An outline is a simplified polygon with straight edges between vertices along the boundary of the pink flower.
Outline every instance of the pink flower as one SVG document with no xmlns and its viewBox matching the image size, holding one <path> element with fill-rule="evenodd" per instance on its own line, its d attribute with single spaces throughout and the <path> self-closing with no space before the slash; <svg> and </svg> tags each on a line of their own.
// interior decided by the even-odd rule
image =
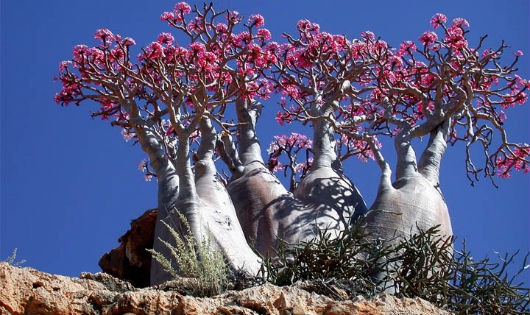
<svg viewBox="0 0 530 315">
<path fill-rule="evenodd" d="M 419 40 L 424 43 L 424 45 L 434 44 L 438 37 L 436 33 L 430 31 L 426 31 L 420 36 Z"/>
<path fill-rule="evenodd" d="M 234 41 L 237 45 L 241 45 L 250 43 L 252 38 L 251 37 L 250 33 L 246 31 L 243 31 L 241 32 L 235 36 Z"/>
<path fill-rule="evenodd" d="M 434 29 L 438 28 L 441 24 L 446 22 L 447 21 L 447 17 L 443 14 L 439 13 L 436 13 L 431 19 L 430 23 L 433 28 Z"/>
<path fill-rule="evenodd" d="M 153 42 L 145 48 L 145 55 L 141 55 L 139 59 L 144 59 L 142 58 L 146 57 L 149 59 L 154 59 L 164 57 L 164 52 L 163 48 L 161 44 L 157 42 Z"/>
<path fill-rule="evenodd" d="M 199 52 L 197 56 L 198 58 L 197 63 L 202 70 L 205 71 L 211 71 L 218 67 L 217 66 L 216 61 L 217 63 L 217 57 L 214 53 L 210 52 Z"/>
<path fill-rule="evenodd" d="M 464 31 L 458 26 L 452 26 L 447 29 L 447 32 L 444 41 L 449 44 L 450 44 L 451 48 L 458 50 L 462 49 L 463 47 L 467 47 L 468 43 L 464 36 Z"/>
<path fill-rule="evenodd" d="M 171 45 L 174 40 L 174 38 L 172 34 L 168 33 L 163 33 L 159 34 L 157 39 L 158 43 L 162 44 Z"/>
<path fill-rule="evenodd" d="M 123 57 L 125 57 L 125 53 L 121 47 L 120 46 L 115 46 L 110 52 L 110 56 L 111 54 L 112 58 L 108 58 L 109 60 L 114 61 L 118 61 L 123 60 Z"/>
<path fill-rule="evenodd" d="M 73 50 L 73 60 L 78 64 L 74 64 L 74 67 L 78 67 L 80 63 L 83 63 L 86 59 L 87 58 L 89 53 L 89 49 L 88 46 L 84 45 L 76 45 Z"/>
<path fill-rule="evenodd" d="M 138 170 L 143 172 L 146 169 L 147 165 L 147 161 L 148 160 L 144 159 L 137 165 L 137 168 Z"/>
<path fill-rule="evenodd" d="M 145 174 L 144 176 L 144 180 L 147 181 L 151 181 L 153 177 L 153 175 L 151 174 Z"/>
<path fill-rule="evenodd" d="M 306 149 L 310 149 L 312 146 L 312 140 L 308 137 L 305 135 L 297 133 L 292 133 L 291 137 L 294 138 L 296 144 L 299 148 Z"/>
<path fill-rule="evenodd" d="M 504 111 L 501 110 L 498 114 L 499 118 L 499 120 L 501 123 L 505 123 L 504 122 L 507 118 L 507 116 Z"/>
<path fill-rule="evenodd" d="M 61 63 L 60 61 L 59 69 L 61 72 L 66 70 L 68 67 L 72 62 L 70 61 L 62 61 Z"/>
<path fill-rule="evenodd" d="M 175 19 L 175 14 L 171 12 L 165 12 L 161 15 L 160 19 L 164 21 L 173 20 Z"/>
<path fill-rule="evenodd" d="M 136 44 L 135 40 L 129 37 L 125 37 L 127 38 L 123 39 L 122 44 L 125 46 L 131 46 Z"/>
<path fill-rule="evenodd" d="M 279 53 L 280 49 L 281 49 L 280 46 L 277 42 L 269 42 L 265 47 L 265 51 L 271 54 L 275 54 Z"/>
<path fill-rule="evenodd" d="M 263 16 L 259 14 L 254 14 L 256 15 L 251 15 L 248 19 L 248 25 L 251 26 L 260 27 L 264 25 L 264 20 Z"/>
<path fill-rule="evenodd" d="M 320 26 L 318 24 L 314 23 L 312 23 L 308 20 L 300 20 L 297 24 L 296 26 L 299 31 L 303 33 L 308 32 L 313 32 L 318 34 L 320 30 Z"/>
<path fill-rule="evenodd" d="M 271 34 L 269 30 L 265 29 L 259 29 L 257 33 L 257 35 L 263 39 L 264 40 L 270 40 L 271 38 Z"/>
<path fill-rule="evenodd" d="M 400 45 L 398 53 L 399 56 L 403 56 L 405 54 L 410 54 L 413 52 L 417 50 L 415 43 L 412 41 L 405 41 Z"/>
<path fill-rule="evenodd" d="M 114 35 L 110 30 L 106 29 L 98 29 L 95 34 L 94 37 L 96 39 L 103 41 L 112 40 L 114 39 Z"/>
<path fill-rule="evenodd" d="M 519 56 L 523 56 L 524 55 L 522 51 L 520 50 L 516 50 L 518 51 L 514 52 L 514 56 L 519 57 Z"/>
<path fill-rule="evenodd" d="M 60 104 L 62 101 L 64 105 L 67 106 L 69 102 L 63 99 L 63 97 L 60 93 L 56 93 L 54 96 L 54 101 L 58 104 Z"/>
<path fill-rule="evenodd" d="M 189 46 L 193 52 L 198 53 L 205 52 L 206 50 L 205 46 L 201 43 L 197 42 L 194 42 L 189 45 Z"/>
<path fill-rule="evenodd" d="M 286 122 L 289 123 L 291 122 L 290 114 L 288 113 L 283 113 L 282 111 L 278 111 L 280 112 L 277 112 L 275 119 L 280 125 L 280 126 L 284 126 L 284 125 Z"/>
<path fill-rule="evenodd" d="M 403 66 L 403 61 L 400 57 L 396 56 L 390 56 L 388 59 L 390 63 L 391 67 L 392 68 L 396 67 L 397 68 L 402 68 Z"/>
<path fill-rule="evenodd" d="M 461 18 L 455 18 L 454 20 L 453 18 L 452 24 L 453 26 L 457 26 L 462 28 L 463 26 L 468 27 L 470 26 L 469 22 L 465 19 Z"/>
<path fill-rule="evenodd" d="M 134 138 L 136 136 L 135 133 L 127 129 L 122 129 L 121 132 L 121 134 L 124 140 L 127 142 Z"/>
<path fill-rule="evenodd" d="M 507 178 L 511 177 L 511 170 L 522 171 L 527 174 L 530 170 L 530 166 L 528 164 L 527 159 L 530 154 L 530 147 L 526 144 L 519 144 L 520 147 L 514 150 L 513 154 L 509 154 L 502 157 L 498 157 L 496 160 L 497 171 L 497 175 L 502 178 Z"/>
<path fill-rule="evenodd" d="M 180 2 L 175 5 L 174 10 L 176 12 L 181 12 L 184 14 L 188 14 L 191 12 L 191 8 L 189 4 L 185 2 Z"/>
<path fill-rule="evenodd" d="M 236 24 L 240 22 L 241 21 L 241 17 L 239 16 L 239 12 L 237 11 L 228 11 L 227 16 L 227 21 L 232 22 L 230 23 Z"/>
<path fill-rule="evenodd" d="M 374 33 L 370 31 L 365 31 L 367 32 L 362 32 L 361 34 L 361 38 L 365 39 L 366 40 L 373 41 L 375 39 L 375 35 Z"/>
<path fill-rule="evenodd" d="M 217 32 L 222 33 L 227 32 L 228 28 L 228 26 L 226 24 L 222 23 L 218 23 L 215 28 Z"/>
</svg>

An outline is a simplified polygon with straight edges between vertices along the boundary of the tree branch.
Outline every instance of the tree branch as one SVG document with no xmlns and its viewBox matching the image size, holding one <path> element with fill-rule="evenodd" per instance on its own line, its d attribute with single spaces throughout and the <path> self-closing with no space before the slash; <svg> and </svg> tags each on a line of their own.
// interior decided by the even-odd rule
<svg viewBox="0 0 530 315">
<path fill-rule="evenodd" d="M 426 148 L 422 154 L 419 161 L 418 166 L 419 173 L 420 173 L 424 176 L 436 186 L 439 186 L 439 177 L 442 157 L 447 147 L 446 141 L 450 127 L 449 120 L 445 120 L 442 124 L 438 126 L 435 130 L 431 131 L 429 141 Z"/>
<path fill-rule="evenodd" d="M 262 164 L 264 163 L 261 154 L 261 148 L 256 131 L 256 126 L 257 120 L 260 114 L 262 105 L 254 100 L 250 100 L 238 99 L 236 102 L 236 108 L 238 120 L 238 128 L 239 134 L 238 134 L 240 158 L 243 165 L 247 165 L 253 162 L 258 162 Z"/>
</svg>

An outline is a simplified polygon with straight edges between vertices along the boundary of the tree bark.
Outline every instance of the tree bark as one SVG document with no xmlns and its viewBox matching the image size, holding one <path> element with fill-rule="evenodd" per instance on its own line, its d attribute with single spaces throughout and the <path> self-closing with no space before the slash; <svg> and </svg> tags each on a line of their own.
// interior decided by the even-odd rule
<svg viewBox="0 0 530 315">
<path fill-rule="evenodd" d="M 317 229 L 326 229 L 330 232 L 335 233 L 345 229 L 361 215 L 365 214 L 367 210 L 364 200 L 357 189 L 341 172 L 335 151 L 334 138 L 334 132 L 329 122 L 323 118 L 314 122 L 313 130 L 314 134 L 313 148 L 314 156 L 313 163 L 309 172 L 297 187 L 294 194 L 308 209 L 308 213 L 298 218 L 300 226 L 304 226 L 306 231 L 301 233 L 301 239 L 307 239 L 315 236 Z"/>
<path fill-rule="evenodd" d="M 419 166 L 416 160 L 416 156 L 411 144 L 411 137 L 409 131 L 405 129 L 395 137 L 395 146 L 397 154 L 396 179 L 391 185 L 389 181 L 390 171 L 387 164 L 383 169 L 381 180 L 376 198 L 366 217 L 366 229 L 372 238 L 386 241 L 392 244 L 396 244 L 401 240 L 421 231 L 425 231 L 432 227 L 439 225 L 439 236 L 445 238 L 453 235 L 448 209 L 441 191 L 438 178 L 442 157 L 446 146 L 443 128 L 438 128 L 430 133 L 430 140 L 420 159 Z M 388 279 L 387 274 L 385 272 L 372 275 L 381 289 L 394 294 L 392 281 L 384 283 L 383 279 Z"/>
<path fill-rule="evenodd" d="M 260 259 L 251 249 L 246 240 L 237 217 L 234 206 L 226 189 L 217 177 L 216 167 L 213 158 L 216 142 L 216 133 L 211 123 L 208 119 L 204 119 L 201 123 L 201 142 L 197 154 L 198 159 L 195 164 L 195 184 L 200 203 L 200 208 L 202 221 L 201 223 L 203 230 L 207 231 L 208 238 L 218 250 L 222 251 L 231 267 L 237 270 L 241 270 L 251 275 L 256 275 L 260 267 Z"/>
<path fill-rule="evenodd" d="M 196 190 L 194 176 L 191 166 L 190 157 L 189 134 L 185 133 L 178 134 L 177 153 L 176 159 L 172 163 L 175 167 L 175 173 L 178 180 L 179 189 L 173 203 L 164 205 L 164 210 L 159 213 L 155 230 L 155 239 L 153 249 L 166 257 L 171 257 L 170 253 L 160 241 L 160 239 L 164 240 L 174 245 L 173 238 L 169 230 L 162 222 L 164 222 L 183 236 L 186 232 L 180 218 L 179 213 L 183 214 L 189 225 L 191 234 L 198 241 L 204 240 L 204 233 L 201 222 L 202 222 L 201 214 L 199 210 L 199 198 Z M 171 279 L 171 275 L 164 270 L 154 259 L 151 270 L 151 284 L 153 285 L 162 283 Z M 159 196 L 169 194 L 164 189 L 164 184 L 160 182 L 159 174 L 157 172 L 157 178 L 159 181 Z"/>
<path fill-rule="evenodd" d="M 155 227 L 153 249 L 169 258 L 169 252 L 166 248 L 159 240 L 161 239 L 167 240 L 172 238 L 161 221 L 168 220 L 170 211 L 174 206 L 177 201 L 179 194 L 179 177 L 174 166 L 169 160 L 163 149 L 163 147 L 155 132 L 151 131 L 149 127 L 145 125 L 141 126 L 140 125 L 135 128 L 139 143 L 148 156 L 152 168 L 157 176 L 158 192 L 158 213 Z M 162 267 L 157 261 L 153 260 L 151 264 L 150 277 L 151 284 L 157 284 L 170 279 L 170 275 Z"/>
<path fill-rule="evenodd" d="M 240 223 L 247 240 L 261 255 L 269 256 L 274 254 L 274 249 L 278 243 L 278 238 L 293 239 L 284 232 L 290 225 L 289 215 L 291 211 L 295 211 L 301 206 L 273 174 L 268 169 L 264 163 L 261 154 L 261 148 L 256 132 L 256 125 L 261 105 L 242 100 L 237 100 L 236 107 L 239 124 L 238 128 L 239 154 L 243 168 L 241 172 L 236 173 L 227 188 L 232 199 Z"/>
<path fill-rule="evenodd" d="M 440 224 L 440 236 L 452 236 L 452 229 L 448 209 L 441 191 L 439 181 L 439 174 L 442 157 L 446 147 L 445 137 L 448 129 L 442 126 L 437 128 L 430 133 L 430 140 L 417 165 L 415 154 L 410 142 L 410 138 L 405 131 L 396 137 L 396 149 L 398 156 L 396 170 L 396 179 L 390 187 L 382 183 L 379 188 L 377 196 L 367 217 L 367 228 L 373 237 L 388 240 L 396 239 L 409 236 L 416 233 L 420 230 L 425 230 Z"/>
</svg>

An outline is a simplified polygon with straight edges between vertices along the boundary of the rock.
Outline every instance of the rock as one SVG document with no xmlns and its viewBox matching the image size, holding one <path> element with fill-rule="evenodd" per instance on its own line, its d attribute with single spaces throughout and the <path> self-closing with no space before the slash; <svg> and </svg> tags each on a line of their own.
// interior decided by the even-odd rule
<svg viewBox="0 0 530 315">
<path fill-rule="evenodd" d="M 0 314 L 20 315 L 25 314 L 59 315 L 64 314 L 129 314 L 190 314 L 269 314 L 280 315 L 293 314 L 360 315 L 411 314 L 434 314 L 441 315 L 450 313 L 439 309 L 427 302 L 420 299 L 397 298 L 386 294 L 379 295 L 370 300 L 348 301 L 335 301 L 328 297 L 306 291 L 294 286 L 282 287 L 267 284 L 239 291 L 231 291 L 212 298 L 198 298 L 182 295 L 176 292 L 144 288 L 138 289 L 107 274 L 83 274 L 82 278 L 72 278 L 44 273 L 30 268 L 22 268 L 11 266 L 6 263 L 0 263 Z"/>
<path fill-rule="evenodd" d="M 104 272 L 121 279 L 129 281 L 136 287 L 147 287 L 150 283 L 150 277 L 151 255 L 146 249 L 153 248 L 154 232 L 157 216 L 157 210 L 153 209 L 147 211 L 138 218 L 131 222 L 131 228 L 124 235 L 119 238 L 120 246 L 103 255 L 99 261 L 99 265 Z"/>
</svg>

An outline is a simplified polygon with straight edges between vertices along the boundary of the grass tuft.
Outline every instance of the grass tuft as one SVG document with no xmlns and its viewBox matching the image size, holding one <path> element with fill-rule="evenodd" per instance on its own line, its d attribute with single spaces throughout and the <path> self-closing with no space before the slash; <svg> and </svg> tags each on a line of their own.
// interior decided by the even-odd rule
<svg viewBox="0 0 530 315">
<path fill-rule="evenodd" d="M 10 265 L 17 267 L 19 267 L 26 263 L 26 260 L 16 260 L 17 254 L 17 248 L 15 248 L 10 256 L 5 259 L 4 262 L 6 262 Z"/>
<path fill-rule="evenodd" d="M 171 234 L 172 238 L 171 241 L 159 239 L 168 250 L 171 256 L 166 257 L 162 254 L 152 249 L 148 249 L 152 256 L 162 267 L 167 272 L 176 280 L 186 278 L 186 287 L 189 294 L 196 296 L 212 296 L 222 293 L 226 288 L 228 284 L 228 268 L 222 253 L 218 250 L 214 249 L 209 238 L 204 240 L 199 241 L 192 234 L 188 221 L 182 213 L 178 212 L 179 218 L 184 228 L 184 237 L 171 226 L 165 222 L 162 222 Z"/>
</svg>

